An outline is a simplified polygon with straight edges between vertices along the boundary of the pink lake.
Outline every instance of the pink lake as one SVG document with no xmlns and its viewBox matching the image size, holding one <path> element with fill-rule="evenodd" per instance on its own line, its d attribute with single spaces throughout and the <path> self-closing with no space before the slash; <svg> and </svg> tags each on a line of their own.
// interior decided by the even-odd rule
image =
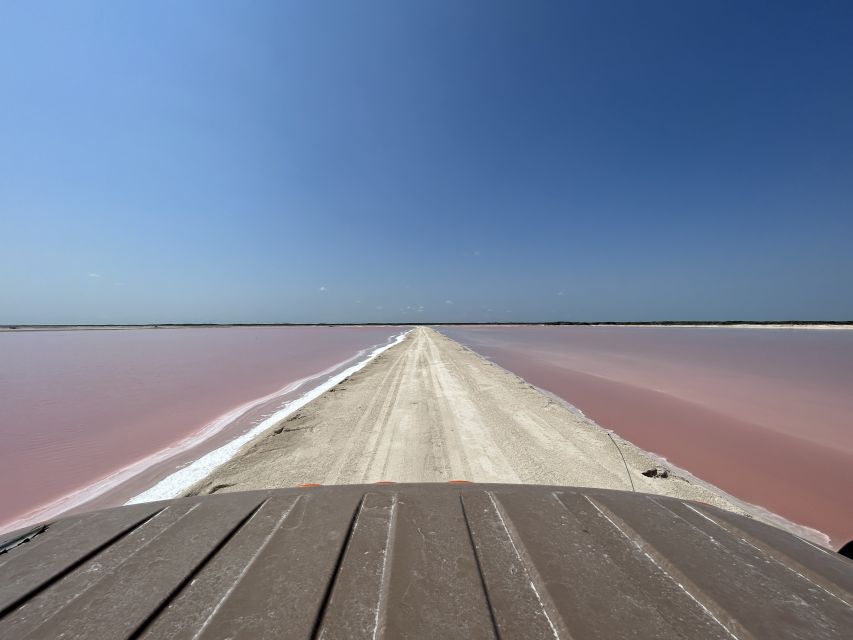
<svg viewBox="0 0 853 640">
<path fill-rule="evenodd" d="M 827 534 L 836 548 L 853 538 L 853 330 L 639 327 L 571 327 L 517 326 L 513 327 L 440 327 L 442 332 L 529 381 L 575 405 L 596 422 L 736 496 Z"/>
<path fill-rule="evenodd" d="M 400 333 L 399 327 L 237 327 L 213 328 L 0 332 L 0 531 L 50 517 L 69 508 L 116 506 L 151 486 L 184 465 L 242 434 L 272 413 Z M 138 462 L 142 471 L 116 483 L 113 474 Z"/>
</svg>

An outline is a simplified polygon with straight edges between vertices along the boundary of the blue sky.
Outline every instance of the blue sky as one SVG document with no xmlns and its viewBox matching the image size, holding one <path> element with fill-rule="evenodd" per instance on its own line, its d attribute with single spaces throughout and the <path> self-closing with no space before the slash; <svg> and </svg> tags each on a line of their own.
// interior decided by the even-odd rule
<svg viewBox="0 0 853 640">
<path fill-rule="evenodd" d="M 0 2 L 0 323 L 446 321 L 724 319 L 853 319 L 853 2 L 389 2 Z"/>
</svg>

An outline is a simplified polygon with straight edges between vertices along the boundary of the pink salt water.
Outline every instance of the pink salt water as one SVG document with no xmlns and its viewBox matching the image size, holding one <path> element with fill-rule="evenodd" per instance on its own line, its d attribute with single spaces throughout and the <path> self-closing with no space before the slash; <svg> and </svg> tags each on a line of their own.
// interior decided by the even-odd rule
<svg viewBox="0 0 853 640">
<path fill-rule="evenodd" d="M 574 405 L 598 423 L 737 497 L 828 534 L 836 548 L 853 538 L 853 330 L 639 327 L 515 327 L 442 327 L 441 331 L 537 386 L 551 392 Z"/>
<path fill-rule="evenodd" d="M 246 432 L 265 417 L 366 355 L 367 350 L 386 344 L 401 329 L 389 327 L 267 327 L 261 328 L 213 328 L 0 332 L 0 532 L 85 504 L 86 508 L 119 505 L 191 461 Z M 136 463 L 137 468 L 115 477 L 116 472 Z"/>
</svg>

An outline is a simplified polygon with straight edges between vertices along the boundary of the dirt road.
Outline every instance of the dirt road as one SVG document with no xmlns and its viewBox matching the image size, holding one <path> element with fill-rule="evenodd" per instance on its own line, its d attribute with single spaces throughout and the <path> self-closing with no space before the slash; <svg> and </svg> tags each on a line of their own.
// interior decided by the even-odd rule
<svg viewBox="0 0 853 640">
<path fill-rule="evenodd" d="M 462 479 L 469 481 L 574 485 L 621 489 L 631 489 L 624 462 L 605 431 L 565 405 L 457 343 L 428 328 L 418 327 L 401 343 L 291 417 L 246 445 L 238 455 L 190 490 L 190 494 L 293 486 L 303 483 L 337 484 L 370 483 L 385 480 L 400 482 L 437 482 Z M 730 501 L 712 489 L 673 475 L 666 479 L 646 478 L 641 473 L 656 466 L 655 458 L 614 435 L 624 455 L 636 490 L 698 500 L 737 510 Z"/>
</svg>

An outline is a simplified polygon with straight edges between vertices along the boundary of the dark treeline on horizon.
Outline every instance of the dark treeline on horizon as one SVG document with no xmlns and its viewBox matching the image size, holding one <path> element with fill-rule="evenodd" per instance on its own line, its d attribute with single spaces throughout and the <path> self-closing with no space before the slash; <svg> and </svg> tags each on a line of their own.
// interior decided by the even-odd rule
<svg viewBox="0 0 853 640">
<path fill-rule="evenodd" d="M 275 322 L 271 323 L 155 323 L 133 324 L 18 324 L 0 325 L 0 328 L 12 330 L 23 329 L 101 328 L 202 328 L 225 327 L 313 327 L 366 326 L 672 326 L 676 325 L 697 326 L 781 325 L 798 326 L 823 325 L 843 326 L 853 324 L 853 320 L 836 321 L 826 320 L 734 320 L 716 321 L 694 320 L 662 320 L 660 321 L 536 321 L 476 322 L 394 322 L 300 323 Z"/>
</svg>

